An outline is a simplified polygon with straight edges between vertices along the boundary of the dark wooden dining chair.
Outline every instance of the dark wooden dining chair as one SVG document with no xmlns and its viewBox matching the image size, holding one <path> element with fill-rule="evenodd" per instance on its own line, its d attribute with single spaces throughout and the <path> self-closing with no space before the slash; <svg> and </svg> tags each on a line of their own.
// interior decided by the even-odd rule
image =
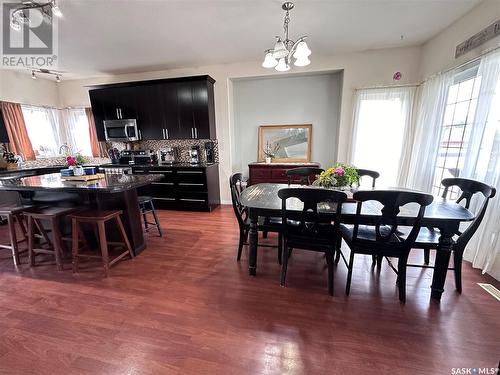
<svg viewBox="0 0 500 375">
<path fill-rule="evenodd" d="M 248 237 L 250 226 L 250 221 L 248 215 L 248 211 L 246 207 L 242 205 L 240 197 L 243 190 L 243 178 L 241 173 L 235 173 L 229 178 L 233 209 L 239 226 L 239 240 L 237 258 L 238 262 L 241 257 L 243 246 L 248 244 Z M 281 265 L 282 242 L 281 229 L 281 217 L 278 221 L 273 218 L 267 218 L 261 217 L 258 222 L 258 230 L 262 232 L 274 232 L 278 233 L 278 246 L 259 244 L 257 246 L 278 248 L 278 260 Z"/>
<path fill-rule="evenodd" d="M 367 176 L 372 178 L 372 188 L 375 188 L 376 184 L 376 178 L 377 180 L 380 176 L 381 175 L 377 172 L 372 170 L 362 169 L 356 169 L 357 172 L 360 179 L 364 176 Z"/>
<path fill-rule="evenodd" d="M 347 200 L 347 196 L 344 192 L 322 189 L 286 188 L 279 190 L 278 195 L 282 201 L 282 220 L 283 246 L 282 257 L 281 286 L 285 287 L 288 261 L 290 254 L 289 249 L 301 249 L 325 253 L 328 269 L 328 293 L 333 296 L 333 276 L 334 258 L 336 247 L 337 239 L 340 235 L 339 230 L 342 204 Z M 322 204 L 335 205 L 336 209 L 335 217 L 324 218 L 318 212 L 318 207 Z M 303 210 L 296 213 L 287 210 L 287 199 L 294 198 L 300 200 L 303 204 Z"/>
<path fill-rule="evenodd" d="M 351 250 L 349 262 L 341 255 L 348 268 L 346 287 L 346 295 L 350 293 L 350 288 L 355 254 L 373 255 L 386 258 L 390 266 L 396 273 L 400 301 L 404 303 L 406 299 L 406 270 L 409 253 L 414 244 L 421 227 L 421 222 L 427 206 L 433 202 L 433 196 L 425 193 L 402 191 L 358 191 L 353 194 L 353 199 L 358 202 L 356 210 L 355 225 L 349 225 L 341 224 L 340 230 L 343 238 Z M 398 230 L 397 217 L 401 207 L 413 202 L 420 206 L 413 224 L 405 239 L 399 238 L 397 234 Z M 363 217 L 362 208 L 366 201 L 379 202 L 382 206 L 381 215 L 374 217 Z M 387 257 L 393 257 L 398 259 L 397 270 Z"/>
<path fill-rule="evenodd" d="M 325 171 L 323 169 L 315 167 L 300 167 L 291 169 L 286 172 L 288 180 L 288 186 L 292 183 L 294 177 L 300 177 L 300 185 L 311 185 L 314 180 L 310 180 Z"/>
<path fill-rule="evenodd" d="M 462 178 L 445 178 L 441 183 L 444 187 L 442 197 L 447 198 L 451 188 L 456 187 L 460 189 L 461 193 L 456 202 L 459 204 L 465 200 L 465 208 L 469 209 L 472 197 L 476 194 L 482 194 L 482 200 L 478 206 L 479 209 L 475 218 L 463 232 L 457 232 L 453 240 L 453 266 L 447 269 L 453 270 L 454 274 L 456 290 L 460 293 L 462 292 L 462 279 L 461 274 L 463 254 L 468 243 L 478 228 L 482 221 L 484 216 L 490 199 L 496 195 L 496 189 L 493 187 L 478 181 Z M 440 233 L 438 229 L 423 227 L 418 236 L 414 247 L 418 249 L 424 249 L 424 261 L 425 265 L 410 264 L 407 266 L 426 268 L 434 268 L 433 264 L 429 266 L 430 260 L 430 250 L 436 250 L 439 243 Z"/>
</svg>

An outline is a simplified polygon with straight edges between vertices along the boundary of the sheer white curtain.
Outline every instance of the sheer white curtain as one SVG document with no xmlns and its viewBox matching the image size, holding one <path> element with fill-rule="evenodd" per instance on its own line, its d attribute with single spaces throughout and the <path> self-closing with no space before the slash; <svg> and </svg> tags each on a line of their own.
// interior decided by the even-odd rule
<svg viewBox="0 0 500 375">
<path fill-rule="evenodd" d="M 377 183 L 381 186 L 393 186 L 397 184 L 404 141 L 411 129 L 410 128 L 415 91 L 415 87 L 397 87 L 393 88 L 368 89 L 357 90 L 355 98 L 355 105 L 353 139 L 353 148 L 351 158 L 352 163 L 358 168 L 374 170 L 380 172 L 380 178 Z"/>
<path fill-rule="evenodd" d="M 418 88 L 418 103 L 416 109 L 416 115 L 407 135 L 409 137 L 405 140 L 404 151 L 402 155 L 401 168 L 399 174 L 398 185 L 429 192 L 432 190 L 432 185 L 434 178 L 435 169 L 442 129 L 442 123 L 446 106 L 448 90 L 453 81 L 454 75 L 452 71 L 440 74 L 428 80 Z"/>
<path fill-rule="evenodd" d="M 485 56 L 480 63 L 478 74 L 481 78 L 481 83 L 474 121 L 470 135 L 463 169 L 460 176 L 481 181 L 493 186 L 497 189 L 497 195 L 500 189 L 500 51 Z M 471 261 L 475 268 L 481 268 L 484 273 L 492 270 L 492 267 L 500 253 L 500 199 L 498 195 L 491 200 L 481 225 L 469 243 L 464 255 L 465 259 Z M 478 209 L 479 198 L 472 203 L 472 209 Z"/>
<path fill-rule="evenodd" d="M 91 156 L 92 154 L 90 142 L 90 136 L 87 116 L 84 108 L 66 108 L 59 111 L 61 118 L 59 129 L 60 136 L 64 143 L 69 146 L 72 154 L 80 153 L 85 156 Z"/>
</svg>

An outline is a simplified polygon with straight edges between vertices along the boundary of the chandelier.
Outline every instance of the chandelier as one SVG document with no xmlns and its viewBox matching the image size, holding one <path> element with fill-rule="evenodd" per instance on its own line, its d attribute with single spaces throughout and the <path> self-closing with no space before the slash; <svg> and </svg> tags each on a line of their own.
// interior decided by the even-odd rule
<svg viewBox="0 0 500 375">
<path fill-rule="evenodd" d="M 10 22 L 10 26 L 13 30 L 17 31 L 21 30 L 23 24 L 30 24 L 30 19 L 29 15 L 31 10 L 36 9 L 40 11 L 43 17 L 44 21 L 50 22 L 53 14 L 57 17 L 62 17 L 62 13 L 56 2 L 56 0 L 52 0 L 44 2 L 33 1 L 29 0 L 30 1 L 22 1 L 12 12 Z"/>
<path fill-rule="evenodd" d="M 290 70 L 290 65 L 293 56 L 294 60 L 293 65 L 301 67 L 309 65 L 311 61 L 307 57 L 311 55 L 311 50 L 309 49 L 305 40 L 308 36 L 303 36 L 294 41 L 289 38 L 289 27 L 290 19 L 289 12 L 295 5 L 291 2 L 284 2 L 281 8 L 286 12 L 285 15 L 283 29 L 284 27 L 284 36 L 283 40 L 280 36 L 276 36 L 276 42 L 273 49 L 269 49 L 265 51 L 265 58 L 262 64 L 263 68 L 274 68 L 278 71 L 282 72 Z"/>
</svg>

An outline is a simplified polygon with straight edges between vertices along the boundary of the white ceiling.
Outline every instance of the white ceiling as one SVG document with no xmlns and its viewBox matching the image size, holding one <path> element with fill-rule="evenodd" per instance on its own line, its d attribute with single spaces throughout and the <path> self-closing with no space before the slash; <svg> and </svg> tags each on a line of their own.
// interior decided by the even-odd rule
<svg viewBox="0 0 500 375">
<path fill-rule="evenodd" d="M 260 60 L 265 49 L 273 47 L 274 36 L 282 33 L 283 13 L 280 0 L 59 0 L 59 5 L 65 16 L 59 22 L 59 69 L 78 76 L 143 71 L 212 64 Z M 435 35 L 478 4 L 481 0 L 295 0 L 295 7 L 291 12 L 290 34 L 292 38 L 303 35 L 309 35 L 308 43 L 313 52 L 312 59 L 316 55 L 331 55 L 345 52 L 420 44 Z"/>
</svg>

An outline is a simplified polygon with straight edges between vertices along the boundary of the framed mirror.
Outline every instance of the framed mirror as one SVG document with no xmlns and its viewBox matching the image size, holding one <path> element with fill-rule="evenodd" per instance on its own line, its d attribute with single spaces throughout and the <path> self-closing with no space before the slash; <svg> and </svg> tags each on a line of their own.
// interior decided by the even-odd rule
<svg viewBox="0 0 500 375">
<path fill-rule="evenodd" d="M 275 155 L 271 158 L 275 162 L 310 162 L 311 156 L 312 124 L 303 124 L 299 125 L 265 125 L 259 126 L 258 153 L 258 160 L 263 161 L 266 156 L 266 151 Z"/>
</svg>

